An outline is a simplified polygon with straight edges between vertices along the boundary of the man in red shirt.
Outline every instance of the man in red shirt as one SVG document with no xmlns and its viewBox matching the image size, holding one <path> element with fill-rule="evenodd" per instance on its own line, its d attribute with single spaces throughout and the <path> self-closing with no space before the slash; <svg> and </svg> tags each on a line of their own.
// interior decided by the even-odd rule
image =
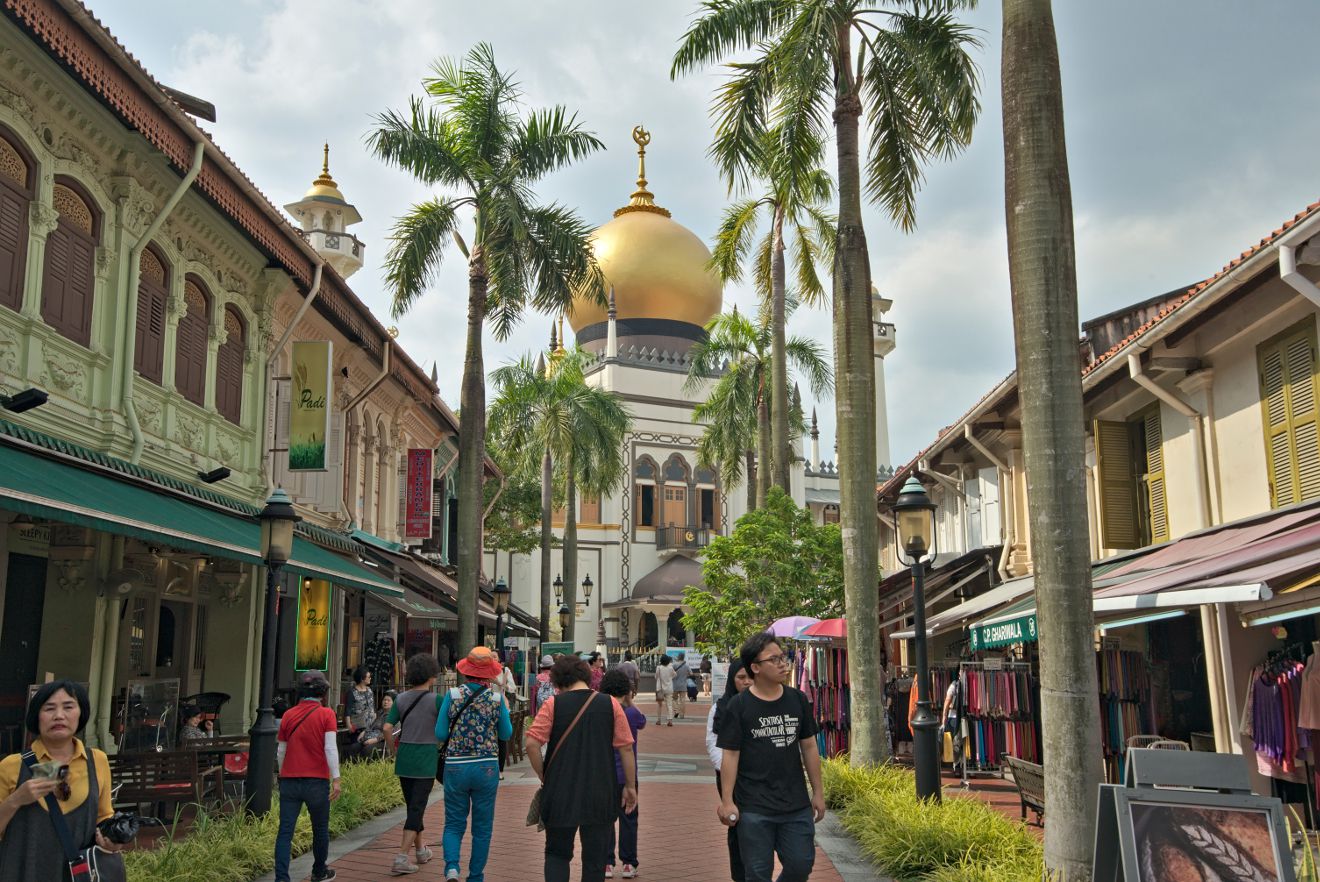
<svg viewBox="0 0 1320 882">
<path fill-rule="evenodd" d="M 321 671 L 308 671 L 301 676 L 298 689 L 300 701 L 283 715 L 279 726 L 277 751 L 280 791 L 279 809 L 280 818 L 275 850 L 275 882 L 290 882 L 289 869 L 291 845 L 296 823 L 303 806 L 307 807 L 313 830 L 313 862 L 312 882 L 324 882 L 335 878 L 336 871 L 327 867 L 330 805 L 340 794 L 340 776 L 337 743 L 337 722 L 334 711 L 323 704 L 330 685 Z"/>
</svg>

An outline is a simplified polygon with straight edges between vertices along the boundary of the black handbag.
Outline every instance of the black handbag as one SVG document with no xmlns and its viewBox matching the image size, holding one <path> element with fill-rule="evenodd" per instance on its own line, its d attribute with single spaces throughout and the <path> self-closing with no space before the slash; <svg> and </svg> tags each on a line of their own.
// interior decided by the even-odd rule
<svg viewBox="0 0 1320 882">
<path fill-rule="evenodd" d="M 436 781 L 443 784 L 449 738 L 438 745 Z M 469 693 L 469 696 L 463 704 L 450 727 L 451 735 L 453 730 L 457 725 L 468 708 L 479 693 Z"/>
<path fill-rule="evenodd" d="M 80 850 L 75 844 L 62 810 L 54 794 L 49 794 L 45 797 L 48 814 L 61 844 L 72 882 L 126 882 L 126 869 L 122 855 L 102 849 L 94 843 Z M 30 751 L 22 755 L 23 761 L 30 771 L 35 763 L 35 755 Z M 95 774 L 91 751 L 87 748 L 86 755 L 89 776 Z"/>
</svg>

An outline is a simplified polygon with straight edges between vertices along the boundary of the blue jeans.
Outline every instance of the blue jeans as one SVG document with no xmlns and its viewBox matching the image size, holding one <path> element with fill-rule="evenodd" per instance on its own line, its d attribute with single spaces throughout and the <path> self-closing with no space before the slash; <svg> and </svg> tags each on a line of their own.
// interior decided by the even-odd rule
<svg viewBox="0 0 1320 882">
<path fill-rule="evenodd" d="M 330 785 L 328 780 L 323 778 L 280 778 L 279 783 L 279 825 L 275 848 L 275 882 L 290 882 L 289 869 L 292 839 L 302 807 L 306 805 L 311 821 L 313 836 L 312 850 L 314 859 L 313 876 L 321 876 L 326 872 L 329 845 Z"/>
<path fill-rule="evenodd" d="M 741 812 L 736 828 L 746 882 L 772 882 L 774 858 L 777 853 L 783 868 L 777 882 L 806 882 L 812 870 L 815 854 L 813 809 L 809 807 L 788 814 L 770 815 Z"/>
<path fill-rule="evenodd" d="M 460 869 L 461 846 L 470 807 L 472 818 L 472 845 L 467 878 L 468 882 L 484 882 L 484 869 L 488 859 L 499 776 L 497 759 L 465 763 L 446 763 L 444 786 L 444 821 L 443 848 L 446 872 Z"/>
</svg>

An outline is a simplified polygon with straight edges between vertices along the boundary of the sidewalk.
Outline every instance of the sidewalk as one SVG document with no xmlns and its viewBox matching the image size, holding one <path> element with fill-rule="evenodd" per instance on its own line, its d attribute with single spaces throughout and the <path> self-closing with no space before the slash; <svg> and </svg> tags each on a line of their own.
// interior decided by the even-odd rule
<svg viewBox="0 0 1320 882">
<path fill-rule="evenodd" d="M 639 734 L 640 806 L 639 879 L 669 882 L 717 882 L 729 878 L 724 828 L 715 817 L 717 801 L 713 772 L 704 750 L 704 726 L 710 703 L 704 699 L 689 709 L 688 719 L 676 721 L 672 727 L 656 728 L 654 701 L 640 701 L 638 707 L 648 713 L 648 726 Z M 536 779 L 525 762 L 507 769 L 497 802 L 490 860 L 486 870 L 486 882 L 532 882 L 541 878 L 544 836 L 525 826 L 526 809 L 537 784 Z M 342 882 L 378 882 L 389 877 L 389 867 L 401 839 L 402 816 L 387 831 L 371 830 L 356 849 L 333 860 L 336 850 L 332 842 L 332 864 Z M 434 849 L 435 858 L 409 879 L 442 880 L 444 876 L 440 842 L 443 829 L 443 806 L 437 788 L 425 817 L 424 841 Z M 847 882 L 818 845 L 813 882 Z M 294 878 L 305 878 L 310 872 L 310 855 L 293 862 Z M 463 855 L 465 875 L 469 840 L 465 837 Z M 572 879 L 580 880 L 580 868 L 575 866 Z"/>
</svg>

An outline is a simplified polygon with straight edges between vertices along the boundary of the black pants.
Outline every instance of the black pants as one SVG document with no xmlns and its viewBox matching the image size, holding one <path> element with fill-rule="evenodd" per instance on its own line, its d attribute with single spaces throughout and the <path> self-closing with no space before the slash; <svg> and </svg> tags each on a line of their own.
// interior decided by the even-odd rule
<svg viewBox="0 0 1320 882">
<path fill-rule="evenodd" d="M 508 753 L 508 740 L 499 740 L 498 745 L 498 765 L 501 775 L 504 771 L 507 763 Z"/>
<path fill-rule="evenodd" d="M 544 882 L 569 882 L 574 849 L 574 837 L 580 832 L 582 847 L 582 871 L 581 882 L 602 882 L 613 832 L 613 824 L 597 824 L 578 827 L 547 827 L 544 866 Z"/>
<path fill-rule="evenodd" d="M 399 777 L 406 808 L 406 818 L 404 826 L 405 831 L 423 832 L 423 817 L 434 782 L 434 778 L 421 778 Z"/>
<path fill-rule="evenodd" d="M 729 855 L 730 875 L 732 882 L 745 882 L 745 873 L 741 853 L 736 827 L 727 827 L 727 847 Z M 721 778 L 718 769 L 715 774 L 716 778 L 717 791 L 722 801 Z"/>
</svg>

